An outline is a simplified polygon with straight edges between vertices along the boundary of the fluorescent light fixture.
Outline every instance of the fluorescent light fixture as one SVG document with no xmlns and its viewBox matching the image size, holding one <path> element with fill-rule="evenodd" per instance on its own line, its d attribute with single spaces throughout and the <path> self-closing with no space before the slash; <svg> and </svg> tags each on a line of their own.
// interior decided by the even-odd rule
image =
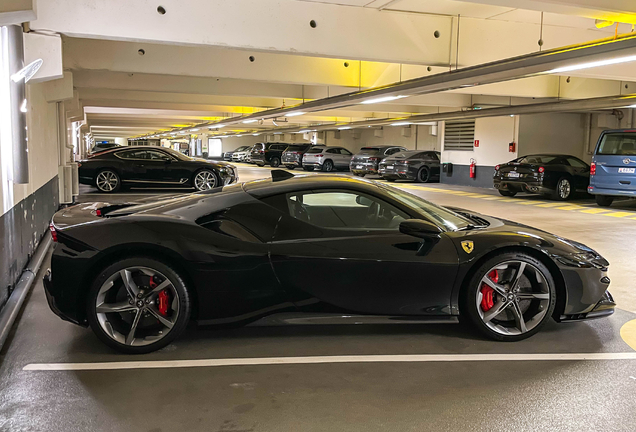
<svg viewBox="0 0 636 432">
<path fill-rule="evenodd" d="M 408 97 L 405 95 L 400 95 L 396 96 L 389 96 L 381 97 L 370 99 L 360 102 L 362 104 L 372 104 L 386 102 L 396 100 L 398 99 Z"/>
<path fill-rule="evenodd" d="M 285 116 L 287 117 L 291 117 L 303 115 L 306 113 L 304 112 L 303 112 L 297 111 L 299 112 L 294 112 L 286 114 Z"/>
<path fill-rule="evenodd" d="M 246 120 L 242 121 L 242 123 L 247 124 L 254 123 L 258 121 L 255 119 L 248 119 L 250 120 Z"/>
<path fill-rule="evenodd" d="M 240 134 L 238 135 L 235 136 L 237 137 L 241 137 L 244 135 Z"/>
<path fill-rule="evenodd" d="M 636 55 L 632 55 L 630 56 L 626 56 L 584 63 L 556 68 L 549 71 L 546 73 L 560 73 L 574 71 L 584 69 L 604 66 L 625 63 L 629 62 L 636 61 Z"/>
<path fill-rule="evenodd" d="M 339 127 L 338 130 L 348 130 L 352 128 L 350 126 L 346 126 L 344 127 Z"/>
<path fill-rule="evenodd" d="M 277 126 L 279 125 L 275 122 L 277 121 L 272 120 L 272 123 L 276 126 Z"/>
<path fill-rule="evenodd" d="M 198 128 L 194 128 L 189 130 L 192 132 L 194 132 L 200 130 Z"/>
<path fill-rule="evenodd" d="M 625 108 L 636 108 L 636 104 L 632 105 L 630 105 Z"/>
<path fill-rule="evenodd" d="M 255 136 L 259 136 L 261 134 L 259 133 L 255 133 L 251 135 Z"/>
<path fill-rule="evenodd" d="M 283 133 L 281 132 L 274 132 L 275 135 L 280 135 Z"/>
<path fill-rule="evenodd" d="M 43 59 L 37 59 L 17 72 L 11 75 L 11 80 L 17 83 L 22 79 L 24 79 L 25 83 L 29 81 L 37 72 L 40 68 L 43 63 Z"/>
<path fill-rule="evenodd" d="M 216 136 L 213 138 L 220 138 L 218 139 L 223 138 L 229 138 L 226 136 Z"/>
<path fill-rule="evenodd" d="M 208 128 L 210 129 L 217 129 L 222 128 L 226 126 L 225 124 L 220 124 L 216 125 L 213 125 Z"/>
<path fill-rule="evenodd" d="M 403 122 L 400 122 L 392 123 L 391 126 L 404 126 L 411 125 L 411 122 L 406 122 L 407 121 Z"/>
<path fill-rule="evenodd" d="M 296 133 L 307 133 L 312 131 L 310 130 L 301 130 Z"/>
</svg>

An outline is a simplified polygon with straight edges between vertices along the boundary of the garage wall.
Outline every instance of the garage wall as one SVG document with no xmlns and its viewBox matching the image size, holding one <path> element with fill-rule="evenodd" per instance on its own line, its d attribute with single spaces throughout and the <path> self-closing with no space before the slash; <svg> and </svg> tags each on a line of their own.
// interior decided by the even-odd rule
<svg viewBox="0 0 636 432">
<path fill-rule="evenodd" d="M 442 173 L 441 183 L 485 187 L 492 187 L 492 177 L 495 165 L 516 158 L 517 152 L 509 152 L 509 142 L 517 141 L 519 116 L 502 116 L 475 120 L 475 140 L 479 140 L 479 147 L 473 147 L 471 151 L 442 150 L 442 163 L 453 163 L 453 174 Z M 469 178 L 469 166 L 473 158 L 477 166 L 475 178 Z M 443 142 L 444 122 L 440 122 L 439 133 L 441 142 Z"/>
<path fill-rule="evenodd" d="M 29 183 L 25 185 L 8 182 L 0 187 L 0 202 L 8 203 L 0 215 L 0 299 L 0 308 L 4 305 L 10 293 L 48 226 L 50 219 L 59 206 L 58 169 L 58 153 L 57 114 L 56 104 L 47 102 L 44 89 L 45 83 L 27 85 L 27 113 L 29 173 Z M 0 169 L 9 169 L 4 165 L 0 159 Z"/>
<path fill-rule="evenodd" d="M 585 142 L 585 114 L 565 113 L 545 113 L 547 114 L 520 115 L 519 128 L 519 156 L 537 153 L 560 153 L 576 156 L 589 163 L 592 156 L 587 154 L 587 146 Z M 596 138 L 601 133 L 599 129 Z"/>
</svg>

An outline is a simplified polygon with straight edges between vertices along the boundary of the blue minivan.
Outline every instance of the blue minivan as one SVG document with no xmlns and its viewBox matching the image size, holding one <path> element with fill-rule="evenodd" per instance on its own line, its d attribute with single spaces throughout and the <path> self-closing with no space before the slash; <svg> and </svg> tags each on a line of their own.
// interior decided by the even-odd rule
<svg viewBox="0 0 636 432">
<path fill-rule="evenodd" d="M 588 189 L 589 193 L 595 195 L 597 204 L 601 206 L 610 206 L 615 197 L 629 197 L 636 198 L 636 130 L 628 129 L 603 131 L 600 136 L 593 157 L 590 170 L 590 183 Z"/>
</svg>

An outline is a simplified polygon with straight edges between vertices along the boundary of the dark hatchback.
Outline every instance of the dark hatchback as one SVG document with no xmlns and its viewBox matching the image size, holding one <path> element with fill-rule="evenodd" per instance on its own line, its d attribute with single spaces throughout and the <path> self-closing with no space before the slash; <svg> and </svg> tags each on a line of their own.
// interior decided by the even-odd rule
<svg viewBox="0 0 636 432">
<path fill-rule="evenodd" d="M 396 146 L 370 146 L 368 147 L 363 147 L 358 153 L 354 155 L 350 163 L 350 170 L 354 175 L 361 176 L 368 174 L 377 174 L 378 171 L 379 163 L 385 158 L 399 152 L 407 151 L 407 148 Z"/>
<path fill-rule="evenodd" d="M 289 144 L 281 143 L 256 143 L 251 152 L 251 161 L 261 167 L 267 164 L 271 165 L 273 167 L 278 167 L 281 163 L 282 153 L 288 148 Z"/>
<path fill-rule="evenodd" d="M 174 150 L 161 147 L 141 146 L 129 147 L 102 152 L 79 162 L 79 183 L 96 186 L 100 192 L 109 193 L 116 192 L 123 186 L 152 187 L 190 187 L 201 191 L 233 183 L 238 180 L 237 170 L 234 166 L 226 162 L 192 158 Z"/>
<path fill-rule="evenodd" d="M 576 191 L 585 192 L 590 181 L 590 166 L 582 160 L 570 155 L 558 155 L 545 154 L 541 155 L 530 155 L 521 157 L 507 163 L 496 166 L 493 179 L 494 187 L 504 196 L 513 196 L 520 192 L 544 194 L 558 200 L 568 200 Z"/>
<path fill-rule="evenodd" d="M 302 168 L 302 161 L 303 155 L 311 148 L 315 146 L 310 143 L 302 143 L 300 144 L 289 145 L 287 149 L 282 153 L 282 163 L 289 169 Z"/>
<path fill-rule="evenodd" d="M 424 183 L 439 179 L 440 175 L 440 153 L 436 151 L 430 151 L 412 150 L 410 151 L 398 152 L 380 162 L 378 169 L 378 173 L 384 180 L 393 181 L 399 179 L 415 181 Z"/>
</svg>

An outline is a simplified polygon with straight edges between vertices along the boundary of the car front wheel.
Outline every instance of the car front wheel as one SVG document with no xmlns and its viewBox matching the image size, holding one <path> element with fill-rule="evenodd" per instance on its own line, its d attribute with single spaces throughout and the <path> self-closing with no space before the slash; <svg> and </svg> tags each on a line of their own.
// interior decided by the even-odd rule
<svg viewBox="0 0 636 432">
<path fill-rule="evenodd" d="M 278 167 L 280 164 L 280 159 L 276 157 L 272 157 L 270 161 L 270 166 L 273 167 Z"/>
<path fill-rule="evenodd" d="M 206 169 L 198 171 L 194 177 L 193 185 L 197 191 L 203 191 L 211 189 L 217 186 L 219 182 L 215 173 L 209 170 Z"/>
<path fill-rule="evenodd" d="M 190 297 L 184 282 L 177 272 L 161 262 L 149 258 L 137 257 L 125 259 L 111 265 L 101 272 L 93 283 L 88 295 L 87 312 L 89 324 L 99 339 L 107 345 L 121 352 L 132 354 L 148 353 L 165 347 L 181 334 L 186 327 L 191 315 Z"/>
<path fill-rule="evenodd" d="M 118 191 L 121 187 L 121 181 L 119 176 L 116 172 L 107 169 L 101 171 L 97 174 L 95 184 L 99 191 L 106 193 L 113 193 Z"/>
<path fill-rule="evenodd" d="M 476 328 L 490 338 L 499 341 L 515 341 L 524 339 L 533 335 L 551 318 L 556 302 L 556 292 L 554 279 L 546 266 L 541 262 L 528 254 L 514 252 L 497 255 L 482 264 L 471 278 L 460 307 L 462 314 L 466 314 Z"/>
</svg>

